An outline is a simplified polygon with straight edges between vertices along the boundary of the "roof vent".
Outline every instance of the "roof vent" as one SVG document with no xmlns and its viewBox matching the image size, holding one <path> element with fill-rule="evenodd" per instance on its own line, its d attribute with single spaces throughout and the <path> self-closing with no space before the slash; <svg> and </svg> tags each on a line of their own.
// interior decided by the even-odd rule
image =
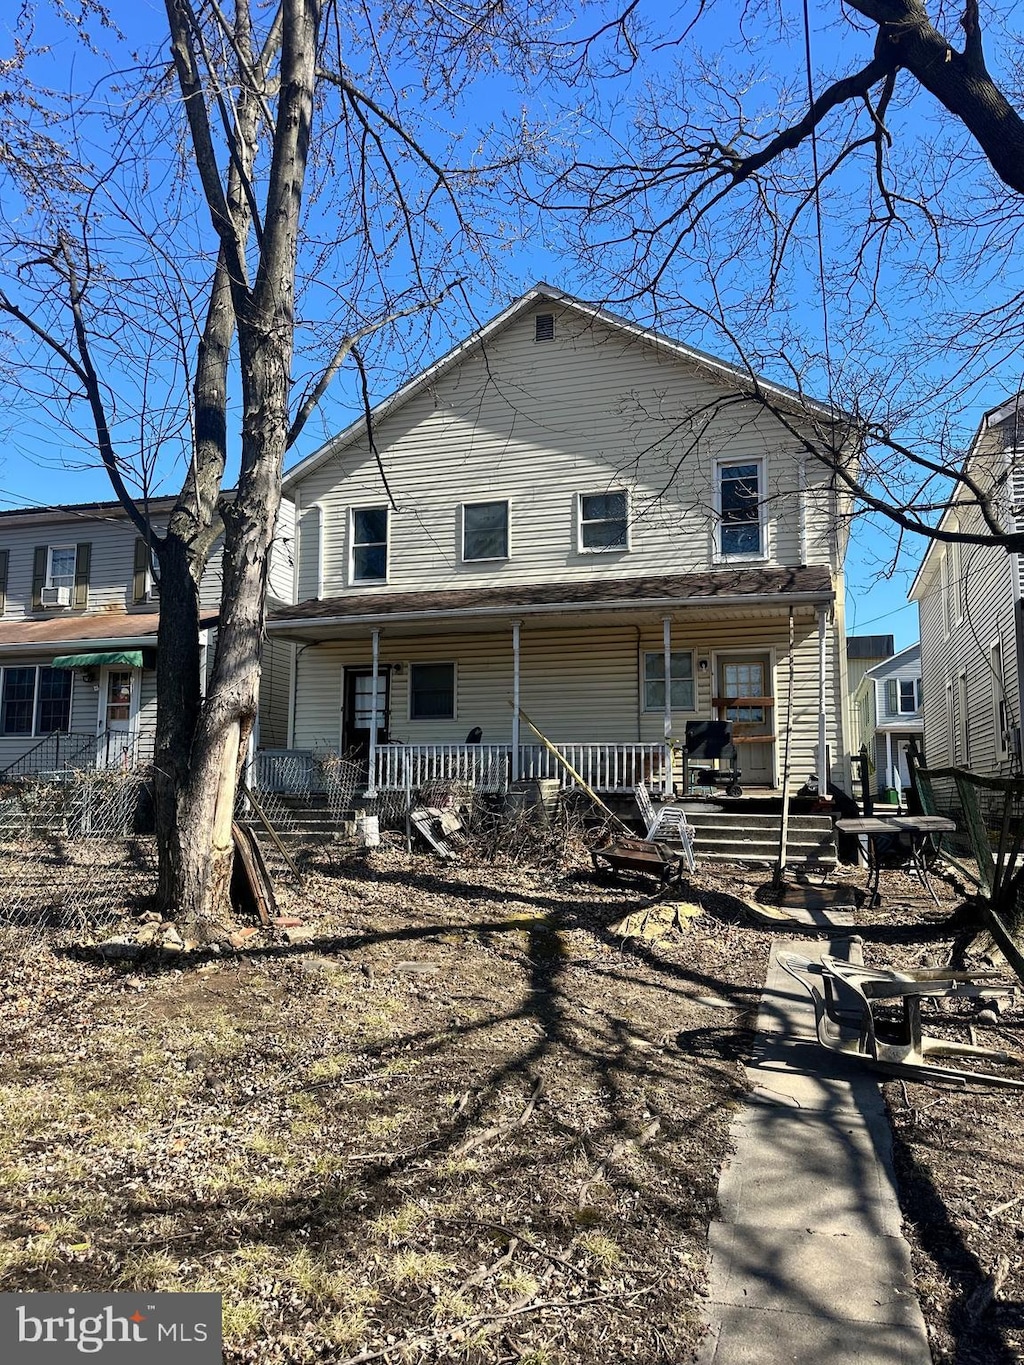
<svg viewBox="0 0 1024 1365">
<path fill-rule="evenodd" d="M 535 314 L 535 342 L 554 340 L 554 315 L 550 313 Z"/>
</svg>

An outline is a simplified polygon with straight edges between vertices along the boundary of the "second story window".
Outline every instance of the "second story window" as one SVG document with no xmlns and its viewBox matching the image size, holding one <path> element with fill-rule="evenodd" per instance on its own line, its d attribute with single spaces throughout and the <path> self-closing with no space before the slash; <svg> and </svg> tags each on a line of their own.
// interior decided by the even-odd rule
<svg viewBox="0 0 1024 1365">
<path fill-rule="evenodd" d="M 920 706 L 920 681 L 913 679 L 899 679 L 899 714 L 910 714 L 916 712 Z"/>
<path fill-rule="evenodd" d="M 719 553 L 721 557 L 761 557 L 764 553 L 764 539 L 761 512 L 761 497 L 762 465 L 759 460 L 741 463 L 723 463 L 718 466 L 717 474 L 718 482 L 717 494 L 719 518 Z"/>
<path fill-rule="evenodd" d="M 352 510 L 352 541 L 351 574 L 353 582 L 374 582 L 386 580 L 388 563 L 388 509 L 384 507 L 374 508 L 358 508 Z"/>
<path fill-rule="evenodd" d="M 466 561 L 508 559 L 509 555 L 509 501 L 496 501 L 463 505 L 463 542 L 462 559 Z"/>
<path fill-rule="evenodd" d="M 46 587 L 53 589 L 65 588 L 70 592 L 75 582 L 76 546 L 63 546 L 61 547 L 49 547 Z"/>
<path fill-rule="evenodd" d="M 628 518 L 627 496 L 624 491 L 600 494 L 579 494 L 579 547 L 581 551 L 597 551 L 620 550 L 628 548 Z"/>
<path fill-rule="evenodd" d="M 38 545 L 34 551 L 32 581 L 32 610 L 60 607 L 86 608 L 88 603 L 88 587 L 92 545 L 86 543 L 63 545 Z"/>
</svg>

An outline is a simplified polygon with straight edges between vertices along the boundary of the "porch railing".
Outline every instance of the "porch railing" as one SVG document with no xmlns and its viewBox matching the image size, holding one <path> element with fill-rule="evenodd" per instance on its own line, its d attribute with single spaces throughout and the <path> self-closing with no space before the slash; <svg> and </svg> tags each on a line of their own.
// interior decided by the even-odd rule
<svg viewBox="0 0 1024 1365">
<path fill-rule="evenodd" d="M 541 744 L 521 744 L 516 755 L 511 744 L 380 745 L 377 750 L 376 787 L 382 790 L 414 789 L 434 781 L 460 781 L 472 783 L 478 790 L 502 790 L 515 779 L 555 779 L 565 788 L 578 785 L 552 753 Z M 625 791 L 642 782 L 658 792 L 671 791 L 672 776 L 671 748 L 664 743 L 565 743 L 554 746 L 588 786 L 599 792 Z"/>
<path fill-rule="evenodd" d="M 53 732 L 40 740 L 17 759 L 0 769 L 0 778 L 8 779 L 57 773 L 74 769 L 95 767 L 107 741 L 107 736 L 94 733 L 71 732 L 67 733 Z"/>
</svg>

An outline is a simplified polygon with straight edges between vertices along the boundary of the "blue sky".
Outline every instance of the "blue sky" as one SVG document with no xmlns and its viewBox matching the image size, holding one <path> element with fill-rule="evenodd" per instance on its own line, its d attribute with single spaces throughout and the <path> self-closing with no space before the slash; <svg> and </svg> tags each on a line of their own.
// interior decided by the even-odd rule
<svg viewBox="0 0 1024 1365">
<path fill-rule="evenodd" d="M 41 407 L 9 387 L 0 408 L 0 507 L 77 502 L 111 497 L 107 476 L 92 466 L 67 429 L 62 429 Z M 895 573 L 888 566 L 891 538 L 884 524 L 861 520 L 855 528 L 847 563 L 849 633 L 892 634 L 899 649 L 917 637 L 917 612 L 905 595 L 921 556 L 923 543 L 905 543 Z M 480 322 L 535 281 L 544 279 L 584 298 L 607 297 L 597 275 L 540 219 L 504 252 L 501 276 L 484 289 L 471 280 L 468 297 Z M 674 48 L 628 79 L 586 92 L 583 118 L 574 124 L 575 143 L 584 154 L 605 155 L 610 136 L 626 147 L 634 135 L 630 102 L 649 78 L 660 82 L 669 99 L 689 99 L 687 82 L 695 64 L 692 51 L 677 71 Z M 829 382 L 822 365 L 822 313 L 813 260 L 805 254 L 788 279 L 783 315 L 809 356 L 809 390 L 824 398 Z M 1016 378 L 1013 358 L 959 394 L 952 418 L 954 447 L 964 445 L 986 409 L 1000 401 Z M 710 7 L 693 40 L 706 57 L 720 63 L 746 61 L 759 44 L 740 50 L 731 7 Z M 354 387 L 350 379 L 341 382 L 288 461 L 294 464 L 356 415 Z M 816 62 L 826 74 L 851 66 L 843 46 L 851 35 L 839 29 L 831 0 L 812 5 Z M 65 34 L 54 28 L 55 46 L 45 62 L 47 79 L 55 86 L 81 84 L 84 69 L 103 70 L 103 60 L 87 54 Z M 873 333 L 865 342 L 883 362 L 890 339 L 893 351 L 906 345 L 909 330 L 916 322 L 912 303 L 903 302 L 872 320 Z M 524 98 L 497 75 L 465 97 L 465 115 L 516 113 Z M 777 31 L 761 52 L 779 72 L 802 51 L 802 33 L 798 24 Z M 848 225 L 835 203 L 824 203 L 824 248 L 829 262 L 841 260 L 847 248 Z M 136 42 L 160 31 L 163 7 L 134 8 L 118 21 L 138 28 L 129 36 Z M 911 100 L 893 116 L 911 138 L 935 116 L 926 103 Z M 682 262 L 677 288 L 700 302 L 710 298 L 707 274 Z M 422 359 L 441 353 L 471 328 L 465 315 L 449 317 L 445 336 L 436 335 Z M 666 327 L 674 336 L 734 359 L 712 334 L 695 335 L 685 323 Z M 396 375 L 372 377 L 375 402 L 394 387 Z M 534 105 L 536 119 L 553 113 L 552 92 L 547 89 Z M 931 357 L 927 382 L 940 385 L 942 358 Z M 737 281 L 723 276 L 714 282 L 726 298 Z M 651 321 L 640 305 L 635 314 L 642 323 Z M 170 474 L 165 491 L 173 491 L 178 476 Z M 0 29 L 0 58 L 8 49 Z M 655 5 L 651 11 L 659 20 L 666 17 Z"/>
</svg>

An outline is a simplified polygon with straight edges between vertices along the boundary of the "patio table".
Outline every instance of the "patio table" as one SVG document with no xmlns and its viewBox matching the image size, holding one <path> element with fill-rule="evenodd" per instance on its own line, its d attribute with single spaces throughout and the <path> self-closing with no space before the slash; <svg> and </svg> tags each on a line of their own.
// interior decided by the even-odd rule
<svg viewBox="0 0 1024 1365">
<path fill-rule="evenodd" d="M 878 841 L 903 836 L 907 837 L 911 863 L 919 880 L 937 905 L 938 899 L 928 877 L 927 852 L 934 836 L 955 831 L 956 825 L 954 821 L 945 817 L 933 815 L 881 817 L 877 816 L 839 819 L 836 823 L 836 830 L 865 840 L 869 872 L 869 905 L 877 905 L 881 899 L 879 885 L 883 859 L 879 856 Z"/>
</svg>

